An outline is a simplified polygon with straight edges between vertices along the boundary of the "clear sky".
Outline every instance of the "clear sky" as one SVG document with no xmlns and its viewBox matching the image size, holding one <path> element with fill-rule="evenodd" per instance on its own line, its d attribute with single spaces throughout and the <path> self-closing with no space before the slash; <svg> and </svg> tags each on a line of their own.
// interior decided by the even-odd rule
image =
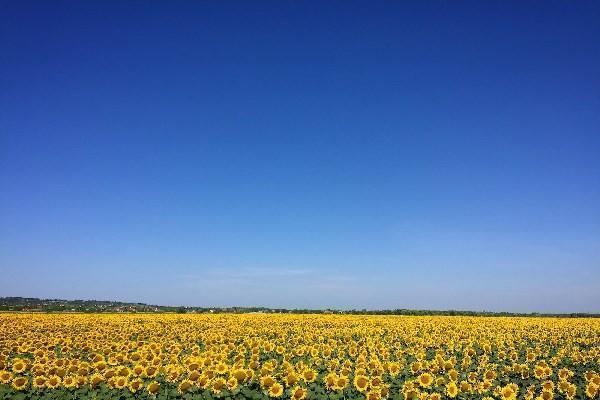
<svg viewBox="0 0 600 400">
<path fill-rule="evenodd" d="M 0 14 L 0 296 L 113 299 L 175 305 L 373 308 L 419 308 L 523 311 L 600 312 L 600 3 L 596 1 L 384 1 L 163 2 L 129 1 L 1 1 Z"/>
</svg>

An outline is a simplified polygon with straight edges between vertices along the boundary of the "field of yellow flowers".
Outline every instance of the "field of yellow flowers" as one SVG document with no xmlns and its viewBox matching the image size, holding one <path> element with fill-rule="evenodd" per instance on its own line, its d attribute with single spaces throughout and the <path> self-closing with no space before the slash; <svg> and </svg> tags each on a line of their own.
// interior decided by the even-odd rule
<svg viewBox="0 0 600 400">
<path fill-rule="evenodd" d="M 163 400 L 179 398 L 188 399 L 387 399 L 573 399 L 598 398 L 600 385 L 600 319 L 580 319 L 505 317 L 440 317 L 253 314 L 185 314 L 28 314 L 0 313 L 0 399 L 152 399 Z"/>
</svg>

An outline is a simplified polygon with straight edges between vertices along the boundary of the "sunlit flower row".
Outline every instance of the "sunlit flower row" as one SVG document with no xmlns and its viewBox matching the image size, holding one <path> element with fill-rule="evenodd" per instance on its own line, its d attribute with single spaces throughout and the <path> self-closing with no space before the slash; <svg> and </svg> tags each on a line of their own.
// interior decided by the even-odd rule
<svg viewBox="0 0 600 400">
<path fill-rule="evenodd" d="M 254 314 L 185 315 L 165 314 L 6 314 L 0 314 L 0 393 L 35 393 L 41 395 L 63 390 L 83 399 L 91 393 L 127 393 L 132 397 L 151 398 L 163 394 L 184 397 L 188 394 L 198 394 L 203 398 L 228 397 L 232 398 L 341 399 L 408 399 L 433 400 L 445 398 L 478 399 L 551 399 L 600 398 L 600 319 L 468 317 L 426 317 Z"/>
</svg>

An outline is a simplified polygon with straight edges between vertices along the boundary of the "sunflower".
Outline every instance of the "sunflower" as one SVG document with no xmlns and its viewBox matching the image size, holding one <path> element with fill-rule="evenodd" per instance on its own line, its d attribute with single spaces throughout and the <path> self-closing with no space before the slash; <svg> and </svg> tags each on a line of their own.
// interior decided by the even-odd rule
<svg viewBox="0 0 600 400">
<path fill-rule="evenodd" d="M 449 378 L 453 381 L 456 382 L 458 378 L 458 371 L 455 369 L 451 369 L 448 373 Z"/>
<path fill-rule="evenodd" d="M 73 375 L 69 375 L 65 377 L 64 377 L 62 383 L 63 381 L 63 386 L 67 388 L 72 388 L 76 387 L 78 382 L 76 378 L 77 377 L 71 376 Z"/>
<path fill-rule="evenodd" d="M 428 388 L 433 384 L 434 380 L 433 376 L 431 374 L 427 373 L 422 373 L 418 378 L 418 382 L 420 386 L 424 388 Z"/>
<path fill-rule="evenodd" d="M 88 376 L 89 374 L 89 367 L 86 365 L 81 365 L 77 370 L 77 374 L 80 376 Z"/>
<path fill-rule="evenodd" d="M 569 378 L 573 377 L 574 373 L 567 368 L 561 368 L 558 373 L 559 378 L 565 380 L 569 379 Z"/>
<path fill-rule="evenodd" d="M 460 382 L 460 391 L 464 393 L 469 393 L 472 389 L 472 387 L 470 383 L 464 380 Z"/>
<path fill-rule="evenodd" d="M 43 376 L 37 376 L 33 378 L 32 382 L 32 386 L 37 389 L 41 389 L 45 388 L 46 384 L 46 378 Z"/>
<path fill-rule="evenodd" d="M 422 364 L 421 363 L 417 361 L 418 362 L 413 362 L 410 367 L 412 373 L 415 374 L 419 372 L 422 368 Z"/>
<path fill-rule="evenodd" d="M 94 373 L 90 378 L 89 382 L 92 387 L 97 386 L 97 385 L 105 380 L 103 375 L 99 373 Z"/>
<path fill-rule="evenodd" d="M 214 394 L 220 394 L 222 390 L 226 389 L 226 387 L 227 383 L 225 379 L 221 377 L 219 377 L 212 381 L 211 389 Z"/>
<path fill-rule="evenodd" d="M 238 382 L 244 382 L 247 378 L 246 370 L 242 368 L 236 368 L 231 372 L 231 376 L 235 377 L 236 378 Z"/>
<path fill-rule="evenodd" d="M 497 375 L 497 374 L 495 371 L 491 370 L 486 370 L 484 374 L 484 379 L 491 380 L 495 379 Z"/>
<path fill-rule="evenodd" d="M 117 389 L 123 389 L 127 387 L 129 382 L 128 381 L 127 377 L 121 376 L 117 376 L 114 382 L 114 387 Z"/>
<path fill-rule="evenodd" d="M 27 364 L 25 360 L 19 358 L 15 358 L 13 361 L 12 366 L 12 371 L 15 373 L 21 373 L 25 371 L 27 367 Z"/>
<path fill-rule="evenodd" d="M 144 376 L 149 378 L 153 378 L 157 376 L 159 371 L 159 369 L 155 366 L 151 366 L 153 365 L 146 367 L 144 371 Z"/>
<path fill-rule="evenodd" d="M 130 373 L 131 375 L 131 370 L 127 367 L 124 366 L 117 369 L 117 375 L 123 377 L 129 377 Z"/>
<path fill-rule="evenodd" d="M 458 388 L 455 382 L 454 381 L 450 381 L 446 386 L 446 392 L 449 397 L 453 398 L 457 396 L 458 392 Z"/>
<path fill-rule="evenodd" d="M 238 386 L 238 380 L 233 376 L 231 376 L 227 381 L 227 387 L 231 392 L 231 390 L 235 390 Z"/>
<path fill-rule="evenodd" d="M 188 375 L 188 379 L 192 381 L 196 381 L 200 378 L 201 374 L 198 370 L 192 370 Z"/>
<path fill-rule="evenodd" d="M 405 392 L 403 392 L 404 396 L 405 399 L 410 400 L 416 400 L 420 399 L 421 395 L 421 393 L 416 389 L 412 389 Z M 375 390 L 370 390 L 372 391 L 368 392 L 367 399 L 370 393 L 376 392 L 379 394 L 379 398 L 381 397 L 379 391 Z"/>
<path fill-rule="evenodd" d="M 116 375 L 116 371 L 112 368 L 107 368 L 103 373 L 105 380 L 109 380 L 110 379 Z M 59 370 L 57 373 L 60 376 L 64 376 L 64 374 L 61 374 Z"/>
<path fill-rule="evenodd" d="M 281 396 L 283 393 L 283 386 L 277 382 L 275 382 L 269 387 L 268 392 L 269 397 L 281 397 Z"/>
<path fill-rule="evenodd" d="M 194 386 L 194 382 L 188 379 L 184 379 L 186 380 L 181 381 L 179 385 L 178 384 L 178 389 L 177 389 L 179 394 L 183 394 L 188 391 L 188 390 Z"/>
<path fill-rule="evenodd" d="M 363 393 L 368 389 L 369 384 L 369 380 L 367 376 L 363 375 L 355 375 L 353 380 L 353 384 L 356 389 L 360 392 Z"/>
<path fill-rule="evenodd" d="M 0 373 L 0 383 L 7 384 L 11 382 L 13 374 L 10 372 L 6 370 L 1 370 Z"/>
<path fill-rule="evenodd" d="M 336 379 L 334 384 L 333 387 L 334 390 L 339 390 L 337 391 L 344 390 L 348 385 L 348 378 L 345 376 L 341 376 Z"/>
<path fill-rule="evenodd" d="M 105 370 L 108 366 L 108 365 L 104 360 L 100 360 L 100 361 L 94 363 L 93 366 L 93 367 L 96 371 L 101 372 Z"/>
<path fill-rule="evenodd" d="M 535 367 L 534 371 L 534 375 L 536 379 L 543 379 L 546 377 L 545 373 L 545 369 L 542 365 L 541 367 L 539 364 Z"/>
<path fill-rule="evenodd" d="M 12 384 L 11 384 L 14 389 L 19 391 L 24 390 L 27 386 L 29 382 L 28 383 L 28 378 L 21 376 L 20 376 L 13 379 Z"/>
<path fill-rule="evenodd" d="M 171 366 L 166 369 L 165 374 L 166 372 L 166 380 L 169 382 L 174 383 L 172 382 L 177 382 L 181 374 L 181 372 L 179 368 L 172 366 Z"/>
<path fill-rule="evenodd" d="M 227 374 L 227 373 L 229 370 L 228 365 L 222 362 L 219 362 L 215 367 L 215 372 L 220 375 L 222 375 Z"/>
<path fill-rule="evenodd" d="M 400 367 L 399 363 L 390 363 L 388 367 L 388 371 L 390 375 L 394 378 L 398 375 L 400 371 Z"/>
<path fill-rule="evenodd" d="M 146 388 L 148 393 L 152 396 L 155 396 L 158 392 L 160 389 L 160 383 L 156 381 L 153 381 L 149 383 Z"/>
<path fill-rule="evenodd" d="M 56 375 L 51 375 L 46 381 L 46 387 L 51 388 L 49 389 L 54 389 L 60 386 L 61 382 L 61 378 L 60 377 Z"/>
<path fill-rule="evenodd" d="M 203 389 L 207 389 L 211 382 L 211 379 L 205 374 L 201 374 L 197 381 L 195 381 L 197 386 L 198 386 Z"/>
<path fill-rule="evenodd" d="M 291 393 L 290 395 L 292 400 L 303 400 L 306 398 L 307 394 L 307 390 L 299 386 L 295 386 L 291 389 Z"/>
<path fill-rule="evenodd" d="M 585 393 L 588 398 L 594 399 L 598 395 L 599 389 L 598 391 L 598 386 L 591 382 L 589 382 L 586 386 Z"/>
<path fill-rule="evenodd" d="M 283 379 L 284 379 L 285 385 L 289 387 L 293 386 L 299 381 L 300 377 L 294 371 L 291 371 L 287 372 Z"/>
<path fill-rule="evenodd" d="M 105 357 L 101 354 L 97 353 L 91 357 L 91 362 L 93 363 L 97 363 L 103 361 L 105 361 Z"/>
<path fill-rule="evenodd" d="M 325 386 L 327 390 L 332 390 L 335 384 L 337 378 L 337 374 L 333 373 L 335 372 L 331 372 L 325 376 L 323 380 L 324 380 Z"/>
<path fill-rule="evenodd" d="M 477 373 L 473 372 L 469 372 L 467 376 L 467 378 L 468 382 L 473 383 L 475 383 L 476 382 L 478 378 Z"/>
<path fill-rule="evenodd" d="M 138 378 L 139 379 L 135 379 L 129 382 L 128 388 L 130 392 L 135 393 L 140 390 L 143 386 L 143 382 L 142 380 Z"/>
<path fill-rule="evenodd" d="M 140 364 L 136 364 L 132 369 L 131 371 L 133 375 L 137 376 L 141 376 L 145 371 L 145 367 Z"/>
<path fill-rule="evenodd" d="M 302 376 L 305 381 L 305 382 L 310 383 L 314 382 L 317 378 L 317 374 L 315 370 L 308 368 L 302 373 Z"/>
<path fill-rule="evenodd" d="M 372 376 L 370 382 L 370 386 L 374 388 L 381 386 L 381 385 L 383 382 L 382 378 L 380 376 L 374 375 L 376 376 Z"/>
<path fill-rule="evenodd" d="M 411 380 L 406 380 L 402 385 L 402 392 L 407 392 L 411 390 L 415 389 L 415 381 Z"/>
<path fill-rule="evenodd" d="M 379 390 L 372 390 L 366 393 L 366 400 L 380 400 L 381 398 L 381 394 Z M 405 398 L 409 399 L 408 397 Z"/>
<path fill-rule="evenodd" d="M 575 397 L 577 390 L 577 386 L 573 384 L 570 384 L 566 391 L 566 395 L 567 399 L 572 399 Z"/>
<path fill-rule="evenodd" d="M 510 385 L 506 385 L 505 387 L 501 389 L 501 398 L 504 400 L 515 400 L 516 398 L 516 393 L 514 389 Z"/>
<path fill-rule="evenodd" d="M 267 389 L 276 382 L 275 378 L 274 377 L 270 375 L 267 375 L 260 378 L 260 384 L 263 389 Z"/>
</svg>

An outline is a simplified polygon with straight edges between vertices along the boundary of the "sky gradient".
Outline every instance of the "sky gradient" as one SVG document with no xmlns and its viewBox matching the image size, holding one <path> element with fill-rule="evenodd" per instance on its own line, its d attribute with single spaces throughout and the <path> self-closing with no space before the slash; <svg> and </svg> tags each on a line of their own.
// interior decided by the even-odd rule
<svg viewBox="0 0 600 400">
<path fill-rule="evenodd" d="M 496 2 L 333 2 L 122 2 L 2 1 L 0 11 L 0 295 L 134 301 L 168 305 L 369 308 L 417 308 L 541 312 L 600 312 L 600 3 L 596 1 Z"/>
</svg>

